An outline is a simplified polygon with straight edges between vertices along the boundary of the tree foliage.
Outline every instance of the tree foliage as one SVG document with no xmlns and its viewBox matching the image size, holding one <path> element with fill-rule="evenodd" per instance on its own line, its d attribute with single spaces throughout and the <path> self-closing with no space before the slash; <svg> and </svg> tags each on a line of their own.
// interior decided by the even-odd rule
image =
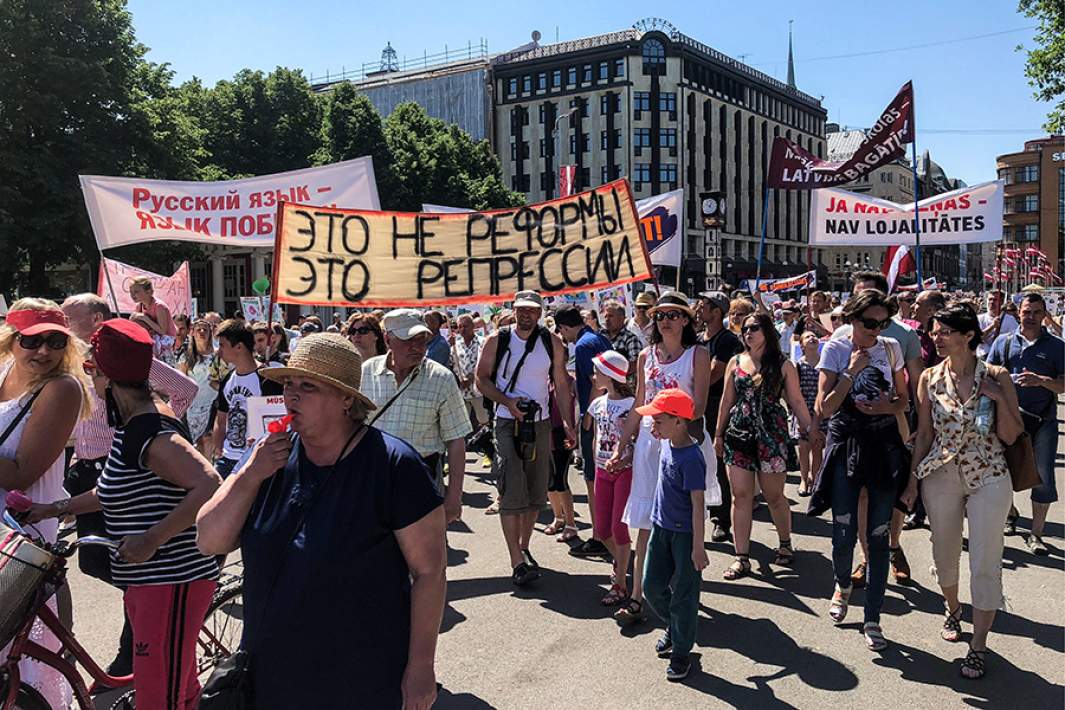
<svg viewBox="0 0 1065 710">
<path fill-rule="evenodd" d="M 137 42 L 125 0 L 2 0 L 0 8 L 0 198 L 0 293 L 56 294 L 47 273 L 57 265 L 86 264 L 88 273 L 95 276 L 98 256 L 78 182 L 78 174 L 120 175 L 182 180 L 220 180 L 279 172 L 371 155 L 383 208 L 416 211 L 426 202 L 482 209 L 520 204 L 524 197 L 505 188 L 499 164 L 487 141 L 475 142 L 458 127 L 430 118 L 418 104 L 402 104 L 385 120 L 351 84 L 341 83 L 325 94 L 315 94 L 301 71 L 280 67 L 269 73 L 246 69 L 210 88 L 196 78 L 177 85 L 170 65 L 145 60 L 146 48 Z M 176 261 L 201 258 L 202 249 L 193 243 L 158 242 L 115 249 L 109 256 L 165 274 Z"/>
<path fill-rule="evenodd" d="M 1019 0 L 1019 11 L 1029 17 L 1038 19 L 1040 23 L 1034 38 L 1038 46 L 1028 51 L 1028 58 L 1025 73 L 1038 101 L 1054 102 L 1049 111 L 1044 128 L 1051 133 L 1065 133 L 1065 3 L 1060 0 Z"/>
</svg>

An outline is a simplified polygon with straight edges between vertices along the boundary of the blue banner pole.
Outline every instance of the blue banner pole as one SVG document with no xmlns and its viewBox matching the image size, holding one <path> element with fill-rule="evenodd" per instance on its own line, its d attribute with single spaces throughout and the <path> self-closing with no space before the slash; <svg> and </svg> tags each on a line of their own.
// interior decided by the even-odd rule
<svg viewBox="0 0 1065 710">
<path fill-rule="evenodd" d="M 761 281 L 762 266 L 764 261 L 768 210 L 768 203 L 769 181 L 765 179 L 764 185 L 761 233 L 757 260 L 755 292 L 757 292 Z"/>
</svg>

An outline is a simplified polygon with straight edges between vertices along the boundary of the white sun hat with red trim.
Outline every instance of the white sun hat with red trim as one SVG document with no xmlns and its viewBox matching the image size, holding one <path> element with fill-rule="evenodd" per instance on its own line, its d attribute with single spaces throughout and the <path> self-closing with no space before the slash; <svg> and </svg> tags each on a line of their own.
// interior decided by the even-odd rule
<svg viewBox="0 0 1065 710">
<path fill-rule="evenodd" d="M 596 355 L 593 359 L 593 365 L 598 371 L 616 381 L 626 383 L 629 365 L 628 361 L 624 355 L 616 351 L 611 350 L 607 350 Z"/>
</svg>

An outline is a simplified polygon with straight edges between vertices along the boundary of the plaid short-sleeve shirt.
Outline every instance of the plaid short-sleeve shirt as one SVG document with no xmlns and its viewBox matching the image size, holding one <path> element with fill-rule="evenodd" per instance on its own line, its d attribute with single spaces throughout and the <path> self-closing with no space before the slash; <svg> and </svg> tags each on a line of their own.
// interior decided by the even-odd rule
<svg viewBox="0 0 1065 710">
<path fill-rule="evenodd" d="M 362 366 L 361 392 L 381 409 L 402 386 L 403 391 L 393 404 L 379 417 L 373 421 L 373 426 L 408 442 L 423 457 L 445 452 L 447 442 L 465 437 L 473 431 L 462 396 L 455 378 L 451 371 L 434 361 L 426 359 L 401 383 L 396 382 L 395 374 L 387 366 L 390 354 L 370 358 Z"/>
</svg>

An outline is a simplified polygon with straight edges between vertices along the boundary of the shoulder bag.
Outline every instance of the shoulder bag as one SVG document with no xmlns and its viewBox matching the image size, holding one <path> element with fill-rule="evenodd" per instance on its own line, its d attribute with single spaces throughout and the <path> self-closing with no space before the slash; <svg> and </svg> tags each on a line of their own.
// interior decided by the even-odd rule
<svg viewBox="0 0 1065 710">
<path fill-rule="evenodd" d="M 199 710 L 252 710 L 254 706 L 251 681 L 251 658 L 247 649 L 241 648 L 227 658 L 217 664 L 204 686 L 199 703 Z M 310 500 L 301 513 L 296 524 L 285 545 L 284 552 L 267 592 L 259 620 L 261 624 L 265 619 L 269 601 L 280 575 L 292 544 L 302 528 L 310 511 L 313 507 L 351 443 L 367 426 L 363 425 L 356 428 L 342 449 L 336 461 L 314 492 Z"/>
<path fill-rule="evenodd" d="M 1012 487 L 1015 492 L 1031 489 L 1040 483 L 1031 436 L 1027 430 L 1023 430 L 1014 442 L 1004 445 L 1004 455 L 1011 479 Z M 1011 333 L 1006 336 L 1004 347 L 1003 365 L 1009 372 L 1009 361 L 1015 333 Z"/>
</svg>

